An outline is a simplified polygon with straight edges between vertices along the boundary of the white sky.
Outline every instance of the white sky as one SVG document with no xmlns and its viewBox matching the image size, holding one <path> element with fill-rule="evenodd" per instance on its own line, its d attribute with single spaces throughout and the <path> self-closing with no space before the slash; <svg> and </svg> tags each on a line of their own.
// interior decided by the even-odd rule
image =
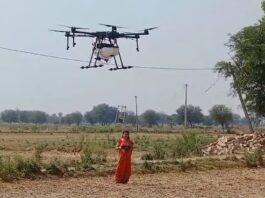
<svg viewBox="0 0 265 198">
<path fill-rule="evenodd" d="M 252 25 L 262 17 L 261 0 L 178 0 L 145 0 L 133 0 L 129 1 L 119 0 L 79 0 L 73 1 L 67 0 L 47 1 L 25 0 L 0 0 L 1 29 L 0 46 L 32 51 L 66 57 L 88 60 L 91 52 L 92 39 L 78 39 L 76 48 L 65 51 L 66 41 L 63 35 L 47 31 L 50 29 L 64 29 L 56 25 L 61 24 L 89 27 L 93 31 L 108 29 L 96 24 L 101 23 L 106 23 L 129 27 L 126 31 L 135 31 L 148 27 L 159 26 L 160 28 L 151 32 L 152 35 L 140 38 L 140 53 L 135 52 L 135 42 L 130 40 L 119 41 L 124 64 L 133 65 L 167 67 L 213 67 L 219 60 L 228 60 L 227 49 L 224 45 L 228 39 L 227 33 L 235 33 L 245 26 Z M 41 110 L 51 113 L 80 111 L 84 112 L 92 109 L 95 104 L 106 103 L 113 106 L 122 105 L 127 105 L 129 109 L 134 110 L 134 96 L 138 95 L 139 109 L 140 114 L 147 109 L 152 109 L 170 114 L 175 113 L 176 108 L 184 103 L 184 84 L 189 83 L 188 98 L 188 103 L 199 106 L 203 109 L 203 113 L 208 114 L 208 110 L 215 104 L 224 104 L 231 108 L 235 113 L 243 114 L 239 104 L 239 100 L 228 95 L 230 91 L 229 84 L 222 79 L 211 89 L 205 94 L 205 90 L 219 77 L 210 71 L 174 71 L 135 69 L 115 72 L 109 72 L 106 68 L 86 70 L 78 69 L 83 63 L 65 61 L 9 52 L 0 49 L 0 111 L 10 108 L 16 108 L 28 110 Z"/>
</svg>

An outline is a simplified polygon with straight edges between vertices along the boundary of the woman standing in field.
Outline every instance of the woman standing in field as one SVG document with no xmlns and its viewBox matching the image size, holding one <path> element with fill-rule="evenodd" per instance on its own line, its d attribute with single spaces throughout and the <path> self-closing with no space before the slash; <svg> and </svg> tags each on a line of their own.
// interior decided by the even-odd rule
<svg viewBox="0 0 265 198">
<path fill-rule="evenodd" d="M 133 143 L 130 139 L 129 132 L 130 131 L 127 130 L 123 131 L 122 136 L 118 141 L 116 147 L 119 153 L 119 160 L 116 169 L 115 175 L 115 179 L 116 183 L 121 183 L 126 184 L 129 180 L 130 175 L 131 177 L 131 158 L 133 147 Z"/>
</svg>

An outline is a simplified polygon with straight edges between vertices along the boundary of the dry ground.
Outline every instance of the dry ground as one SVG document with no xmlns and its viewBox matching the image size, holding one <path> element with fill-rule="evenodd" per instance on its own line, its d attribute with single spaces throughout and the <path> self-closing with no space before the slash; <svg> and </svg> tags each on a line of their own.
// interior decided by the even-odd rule
<svg viewBox="0 0 265 198">
<path fill-rule="evenodd" d="M 127 185 L 115 184 L 111 177 L 93 177 L 71 178 L 44 179 L 31 181 L 32 180 L 23 180 L 12 183 L 0 183 L 0 197 L 6 198 L 13 197 L 19 198 L 24 197 L 30 198 L 33 197 L 48 197 L 52 198 L 57 197 L 106 197 L 110 198 L 123 197 L 160 197 L 185 197 L 189 198 L 196 197 L 207 197 L 211 198 L 218 197 L 251 197 L 256 198 L 261 197 L 265 197 L 265 169 L 227 169 L 225 170 L 216 170 L 201 172 L 155 174 L 151 175 L 133 175 L 130 181 Z"/>
</svg>

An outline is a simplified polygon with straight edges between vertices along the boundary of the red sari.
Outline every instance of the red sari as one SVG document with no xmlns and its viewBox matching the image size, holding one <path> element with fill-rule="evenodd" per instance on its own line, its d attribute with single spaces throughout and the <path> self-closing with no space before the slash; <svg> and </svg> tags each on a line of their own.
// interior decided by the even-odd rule
<svg viewBox="0 0 265 198">
<path fill-rule="evenodd" d="M 116 169 L 115 175 L 115 179 L 116 183 L 122 183 L 126 184 L 129 180 L 130 175 L 131 177 L 131 158 L 133 147 L 133 143 L 130 139 L 124 138 L 120 138 L 118 142 L 119 154 L 119 160 Z"/>
</svg>

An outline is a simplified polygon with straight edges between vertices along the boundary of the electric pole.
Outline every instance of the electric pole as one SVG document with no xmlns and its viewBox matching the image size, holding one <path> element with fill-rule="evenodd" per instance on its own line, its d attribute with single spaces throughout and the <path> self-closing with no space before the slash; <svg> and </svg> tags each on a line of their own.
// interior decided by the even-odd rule
<svg viewBox="0 0 265 198">
<path fill-rule="evenodd" d="M 139 129 L 138 122 L 138 107 L 137 100 L 137 96 L 135 96 L 135 100 L 136 110 L 136 129 L 137 133 Z"/>
<path fill-rule="evenodd" d="M 185 84 L 185 109 L 184 122 L 184 126 L 187 127 L 187 92 L 188 84 Z"/>
</svg>

